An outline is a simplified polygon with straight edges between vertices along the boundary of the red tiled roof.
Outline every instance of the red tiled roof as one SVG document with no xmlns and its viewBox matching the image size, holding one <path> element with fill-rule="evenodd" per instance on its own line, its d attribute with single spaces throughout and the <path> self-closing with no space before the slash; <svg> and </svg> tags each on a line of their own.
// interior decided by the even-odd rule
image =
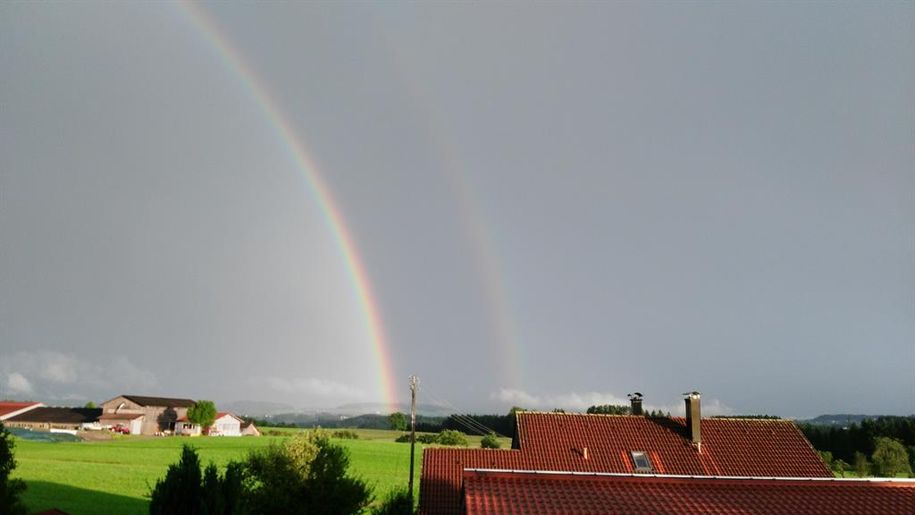
<svg viewBox="0 0 915 515">
<path fill-rule="evenodd" d="M 736 476 L 832 477 L 831 473 L 796 426 L 790 421 L 751 419 L 702 419 L 702 451 L 688 441 L 684 418 L 540 413 L 517 413 L 516 450 L 489 450 L 428 448 L 424 450 L 420 505 L 422 513 L 460 513 L 462 470 L 466 468 L 480 468 L 623 473 L 634 473 L 631 451 L 646 452 L 655 473 L 665 474 Z"/>
<path fill-rule="evenodd" d="M 782 420 L 748 419 L 702 419 L 701 424 L 702 441 L 700 450 L 689 442 L 684 418 L 540 413 L 521 413 L 518 417 L 518 438 L 522 451 L 538 456 L 538 461 L 550 470 L 609 472 L 627 473 L 634 472 L 630 452 L 635 451 L 647 452 L 655 473 L 663 474 L 807 477 L 832 477 L 831 473 L 793 422 Z M 584 447 L 588 447 L 588 460 L 583 457 Z"/>
<path fill-rule="evenodd" d="M 915 481 L 884 481 L 817 479 L 786 479 L 640 476 L 636 475 L 600 475 L 546 474 L 500 471 L 466 471 L 464 475 L 464 503 L 467 515 L 491 514 L 618 513 L 663 513 L 774 514 L 796 515 L 800 513 L 833 514 L 915 514 Z"/>
<path fill-rule="evenodd" d="M 4 419 L 8 415 L 26 409 L 43 406 L 43 404 L 39 402 L 0 402 L 0 420 Z"/>
</svg>

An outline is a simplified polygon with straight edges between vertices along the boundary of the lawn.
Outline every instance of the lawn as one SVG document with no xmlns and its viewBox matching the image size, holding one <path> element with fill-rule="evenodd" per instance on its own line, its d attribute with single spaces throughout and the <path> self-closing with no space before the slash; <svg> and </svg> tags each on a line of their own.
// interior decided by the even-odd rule
<svg viewBox="0 0 915 515">
<path fill-rule="evenodd" d="M 24 479 L 29 487 L 23 498 L 32 512 L 56 507 L 74 515 L 133 514 L 146 513 L 148 508 L 148 493 L 157 480 L 164 475 L 168 465 L 177 461 L 182 443 L 189 443 L 198 449 L 203 464 L 212 462 L 223 468 L 230 460 L 243 458 L 249 451 L 283 440 L 285 436 L 234 438 L 162 438 L 126 437 L 103 441 L 49 443 L 16 439 L 15 454 L 18 464 L 13 476 Z M 334 439 L 337 443 L 349 449 L 352 473 L 363 478 L 374 487 L 376 498 L 381 498 L 394 486 L 407 486 L 409 471 L 409 445 L 392 441 L 401 433 L 391 431 L 355 430 L 360 439 Z M 418 444 L 415 475 L 417 491 L 422 447 Z M 471 445 L 479 446 L 479 438 L 470 437 Z M 297 430 L 282 430 L 280 434 L 292 434 Z"/>
</svg>

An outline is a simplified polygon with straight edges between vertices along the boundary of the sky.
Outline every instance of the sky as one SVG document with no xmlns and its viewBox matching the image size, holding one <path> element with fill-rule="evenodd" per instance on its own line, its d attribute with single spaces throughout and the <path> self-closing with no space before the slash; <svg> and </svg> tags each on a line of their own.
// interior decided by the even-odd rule
<svg viewBox="0 0 915 515">
<path fill-rule="evenodd" d="M 408 375 L 419 376 L 419 400 L 471 412 L 506 412 L 510 407 L 583 409 L 592 404 L 624 403 L 627 392 L 642 391 L 647 408 L 682 412 L 682 392 L 702 391 L 705 414 L 767 413 L 798 418 L 828 413 L 915 414 L 915 9 L 907 3 L 654 2 L 650 3 L 329 3 L 0 3 L 0 398 L 35 399 L 62 404 L 101 401 L 126 393 L 214 399 L 275 401 L 307 409 L 409 398 Z"/>
</svg>

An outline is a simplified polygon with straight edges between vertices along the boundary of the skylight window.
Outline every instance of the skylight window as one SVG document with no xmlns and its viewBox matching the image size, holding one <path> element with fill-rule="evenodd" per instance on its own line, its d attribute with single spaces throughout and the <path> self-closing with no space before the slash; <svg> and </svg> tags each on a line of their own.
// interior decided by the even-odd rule
<svg viewBox="0 0 915 515">
<path fill-rule="evenodd" d="M 652 472 L 652 467 L 648 456 L 646 452 L 642 451 L 632 451 L 631 454 L 636 473 L 637 472 Z"/>
</svg>

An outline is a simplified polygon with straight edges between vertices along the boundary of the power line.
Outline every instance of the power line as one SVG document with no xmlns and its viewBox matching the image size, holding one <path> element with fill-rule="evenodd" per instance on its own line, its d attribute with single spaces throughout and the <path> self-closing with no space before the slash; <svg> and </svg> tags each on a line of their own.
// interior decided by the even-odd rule
<svg viewBox="0 0 915 515">
<path fill-rule="evenodd" d="M 458 423 L 474 432 L 479 432 L 485 435 L 490 433 L 505 437 L 507 436 L 492 429 L 470 416 L 462 414 L 462 412 L 467 413 L 451 403 L 436 396 L 428 391 L 428 387 L 426 387 L 423 392 L 434 402 L 449 408 L 455 411 L 450 417 Z"/>
</svg>

